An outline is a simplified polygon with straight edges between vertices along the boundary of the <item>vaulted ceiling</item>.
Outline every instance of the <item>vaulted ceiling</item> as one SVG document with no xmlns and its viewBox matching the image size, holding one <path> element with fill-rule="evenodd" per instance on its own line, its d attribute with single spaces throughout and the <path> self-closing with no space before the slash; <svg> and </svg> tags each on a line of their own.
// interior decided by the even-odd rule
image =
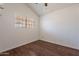
<svg viewBox="0 0 79 59">
<path fill-rule="evenodd" d="M 40 16 L 44 15 L 51 12 L 65 8 L 70 7 L 74 5 L 76 5 L 76 3 L 48 3 L 48 7 L 47 5 L 46 7 L 44 3 L 28 3 L 27 5 L 36 13 Z"/>
</svg>

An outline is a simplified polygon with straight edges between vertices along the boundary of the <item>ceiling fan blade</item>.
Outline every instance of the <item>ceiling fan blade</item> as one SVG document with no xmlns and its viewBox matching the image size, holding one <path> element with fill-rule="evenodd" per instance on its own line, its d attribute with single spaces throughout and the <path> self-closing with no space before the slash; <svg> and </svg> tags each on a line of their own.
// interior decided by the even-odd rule
<svg viewBox="0 0 79 59">
<path fill-rule="evenodd" d="M 2 7 L 0 7 L 0 9 L 5 9 Z"/>
</svg>

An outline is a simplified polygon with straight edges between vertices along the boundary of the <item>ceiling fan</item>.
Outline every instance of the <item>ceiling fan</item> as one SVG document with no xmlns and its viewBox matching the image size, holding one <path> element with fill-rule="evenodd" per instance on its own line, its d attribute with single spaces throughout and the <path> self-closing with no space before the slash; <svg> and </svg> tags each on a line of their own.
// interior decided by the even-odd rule
<svg viewBox="0 0 79 59">
<path fill-rule="evenodd" d="M 46 8 L 48 5 L 48 3 L 44 3 L 45 5 Z"/>
<path fill-rule="evenodd" d="M 48 5 L 48 3 L 44 3 L 44 6 L 47 7 Z M 39 3 L 34 3 L 37 4 Z"/>
</svg>

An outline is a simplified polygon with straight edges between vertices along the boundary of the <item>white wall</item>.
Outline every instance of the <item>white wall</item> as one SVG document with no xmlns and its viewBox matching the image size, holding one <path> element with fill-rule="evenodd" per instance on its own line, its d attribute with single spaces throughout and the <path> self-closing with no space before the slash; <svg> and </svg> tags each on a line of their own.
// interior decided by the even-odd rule
<svg viewBox="0 0 79 59">
<path fill-rule="evenodd" d="M 0 16 L 0 52 L 10 49 L 17 47 L 21 45 L 26 44 L 28 43 L 39 39 L 39 17 L 31 10 L 24 4 L 4 4 L 4 8 L 5 8 L 3 12 L 3 14 L 4 15 Z M 15 25 L 15 17 L 16 15 L 21 16 L 25 16 L 33 18 L 35 22 L 34 26 L 35 27 L 31 29 L 23 28 L 16 28 Z"/>
<path fill-rule="evenodd" d="M 46 41 L 58 44 L 65 46 L 71 47 L 72 48 L 79 49 L 79 5 L 75 5 L 77 6 L 74 6 L 66 8 L 52 12 L 42 17 L 41 18 L 40 24 L 41 30 L 41 39 Z"/>
<path fill-rule="evenodd" d="M 75 6 L 67 8 L 53 12 L 50 13 L 42 17 L 41 16 L 40 27 L 39 29 L 39 20 L 40 18 L 29 8 L 24 4 L 5 4 L 4 6 L 5 8 L 3 12 L 2 16 L 0 16 L 0 52 L 10 49 L 20 46 L 24 44 L 26 44 L 33 41 L 38 40 L 39 40 L 39 32 L 40 32 L 41 40 L 43 40 L 58 44 L 74 48 L 79 49 L 79 35 L 78 37 L 79 33 L 79 6 Z M 20 28 L 16 28 L 15 25 L 15 17 L 16 15 L 27 16 L 33 18 L 35 21 L 34 28 L 30 29 Z M 39 30 L 40 28 L 40 31 Z"/>
</svg>

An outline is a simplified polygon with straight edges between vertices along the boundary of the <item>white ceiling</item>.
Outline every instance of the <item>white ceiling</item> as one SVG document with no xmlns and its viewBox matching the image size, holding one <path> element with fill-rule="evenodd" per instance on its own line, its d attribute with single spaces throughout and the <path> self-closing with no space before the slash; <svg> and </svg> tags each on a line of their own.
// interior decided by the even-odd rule
<svg viewBox="0 0 79 59">
<path fill-rule="evenodd" d="M 44 3 L 28 3 L 27 5 L 35 12 L 40 16 L 44 15 L 51 12 L 61 9 L 68 7 L 70 7 L 76 4 L 74 3 L 48 3 L 48 5 L 49 6 L 45 7 Z"/>
</svg>

